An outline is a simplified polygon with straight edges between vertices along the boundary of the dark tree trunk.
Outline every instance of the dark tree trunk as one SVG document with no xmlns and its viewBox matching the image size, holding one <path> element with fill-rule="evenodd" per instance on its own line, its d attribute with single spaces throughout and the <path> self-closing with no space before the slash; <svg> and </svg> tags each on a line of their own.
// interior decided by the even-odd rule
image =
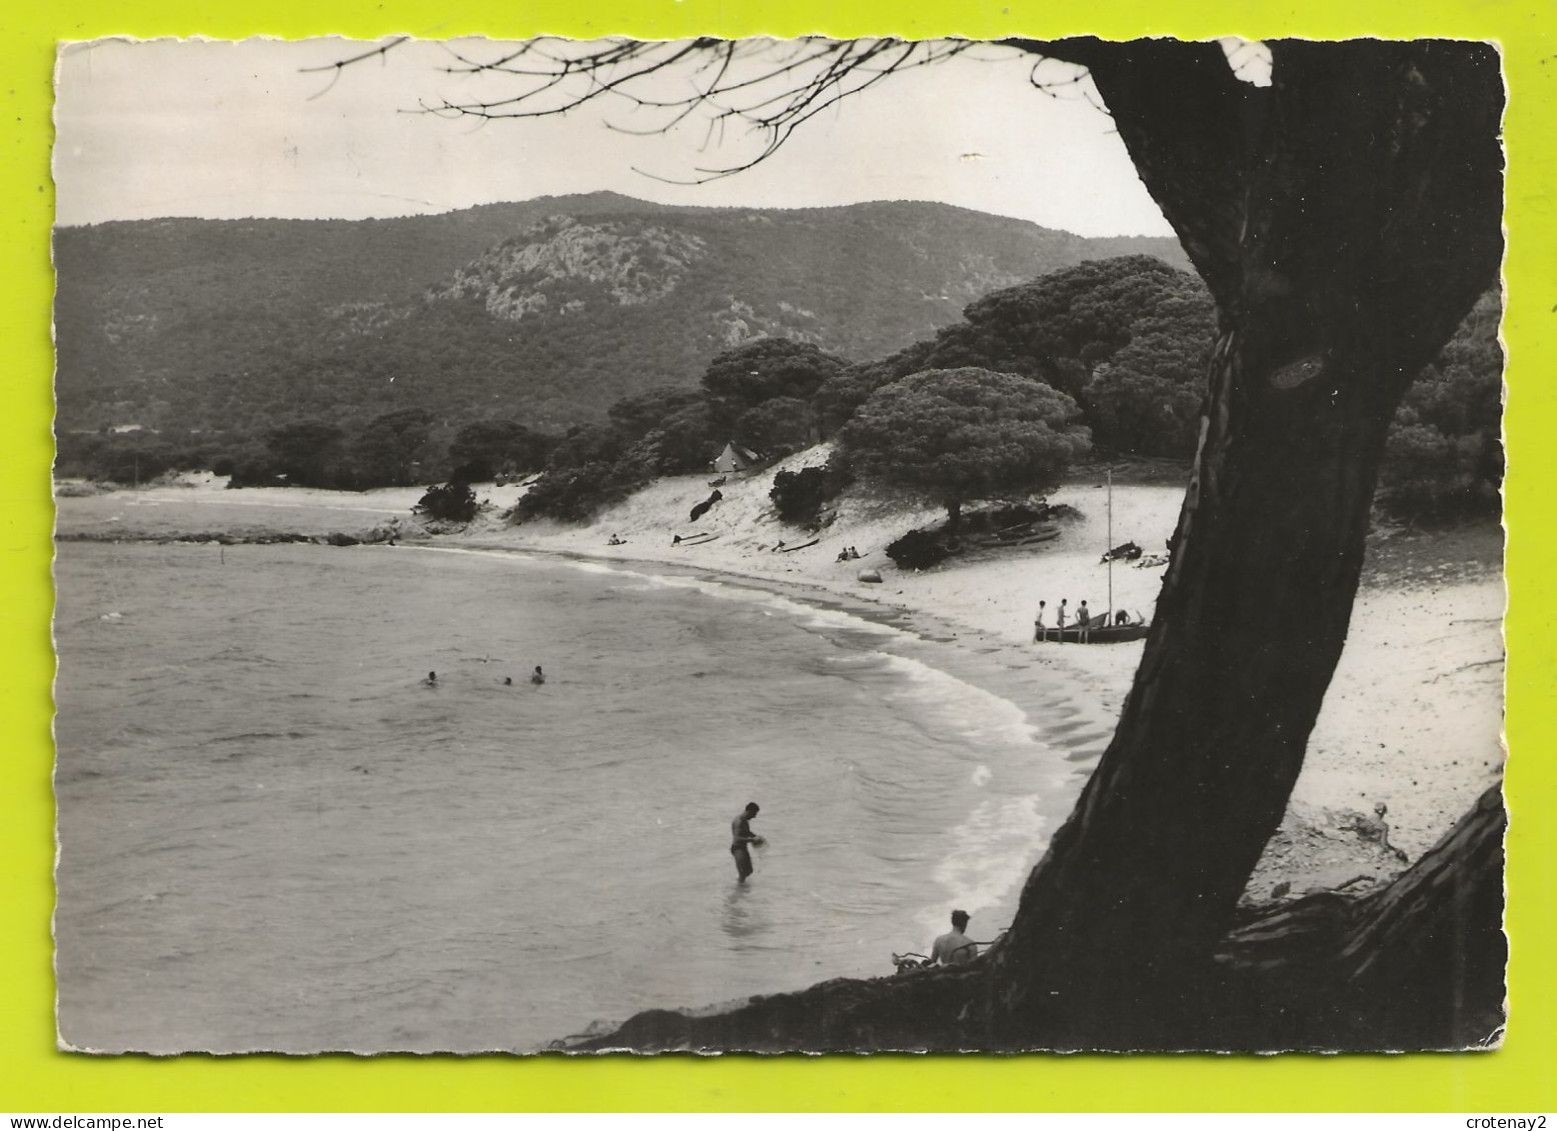
<svg viewBox="0 0 1557 1131">
<path fill-rule="evenodd" d="M 1185 45 L 1156 41 L 1138 44 L 1073 43 L 1071 53 L 1089 66 L 1139 169 L 1217 297 L 1223 330 L 1214 356 L 1195 472 L 1174 537 L 1174 553 L 1143 660 L 1111 746 L 1026 889 L 1007 944 L 1000 952 L 999 1028 L 1071 1046 L 1215 1046 L 1218 1036 L 1197 1019 L 1213 951 L 1286 804 L 1347 631 L 1386 429 L 1409 380 L 1438 350 L 1495 274 L 1501 250 L 1498 120 L 1503 98 L 1496 54 L 1481 44 L 1275 43 L 1273 87 L 1240 89 L 1223 63 Z"/>
</svg>

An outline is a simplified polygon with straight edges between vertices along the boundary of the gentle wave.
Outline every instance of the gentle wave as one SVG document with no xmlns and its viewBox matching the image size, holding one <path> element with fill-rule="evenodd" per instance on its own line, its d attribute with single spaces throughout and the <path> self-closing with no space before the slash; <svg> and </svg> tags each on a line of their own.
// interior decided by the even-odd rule
<svg viewBox="0 0 1557 1131">
<path fill-rule="evenodd" d="M 1003 905 L 1025 878 L 1032 865 L 1032 847 L 1048 836 L 1047 822 L 1039 812 L 1039 795 L 985 801 L 965 822 L 953 831 L 955 846 L 933 871 L 936 881 L 957 894 L 963 908 L 975 914 L 984 909 Z M 989 940 L 988 926 L 981 924 L 975 936 Z M 935 918 L 924 916 L 920 920 L 934 926 Z"/>
</svg>

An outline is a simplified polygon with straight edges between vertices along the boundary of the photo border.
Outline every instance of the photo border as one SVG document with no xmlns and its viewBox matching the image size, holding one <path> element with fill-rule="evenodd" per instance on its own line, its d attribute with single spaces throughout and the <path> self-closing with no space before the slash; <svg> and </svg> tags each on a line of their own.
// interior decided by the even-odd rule
<svg viewBox="0 0 1557 1131">
<path fill-rule="evenodd" d="M 183 0 L 73 0 L 61 6 L 19 2 L 0 21 L 5 157 L 0 163 L 0 239 L 9 267 L 0 279 L 0 593 L 0 740 L 0 1111 L 966 1111 L 1553 1111 L 1557 1105 L 1551 1065 L 1557 1062 L 1557 720 L 1557 626 L 1550 577 L 1557 539 L 1550 491 L 1557 487 L 1557 201 L 1557 22 L 1550 0 L 1311 0 L 1298 17 L 1284 0 L 1108 0 L 1056 9 L 1015 0 L 855 0 L 846 7 L 817 0 L 599 0 L 584 10 L 568 0 L 350 3 L 346 0 L 242 0 L 222 8 Z M 56 41 L 113 35 L 301 38 L 320 34 L 524 37 L 540 33 L 651 38 L 806 34 L 1055 38 L 1075 34 L 1342 38 L 1439 36 L 1499 41 L 1509 82 L 1506 289 L 1508 667 L 1510 1023 L 1502 1050 L 1480 1054 L 1217 1056 L 1166 1055 L 575 1057 L 92 1057 L 55 1051 L 52 940 L 54 834 L 50 554 L 52 433 L 49 230 L 53 218 L 51 84 Z"/>
</svg>

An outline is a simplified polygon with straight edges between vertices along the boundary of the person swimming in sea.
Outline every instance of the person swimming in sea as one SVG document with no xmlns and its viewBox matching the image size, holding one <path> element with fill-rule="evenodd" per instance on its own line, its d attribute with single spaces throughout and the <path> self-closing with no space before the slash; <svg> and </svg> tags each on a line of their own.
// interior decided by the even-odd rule
<svg viewBox="0 0 1557 1131">
<path fill-rule="evenodd" d="M 429 671 L 424 682 L 427 686 L 437 686 L 437 675 L 435 671 Z"/>
<path fill-rule="evenodd" d="M 533 685 L 541 685 L 545 683 L 545 677 L 541 666 L 537 664 L 530 678 Z"/>
<path fill-rule="evenodd" d="M 503 682 L 503 686 L 512 686 L 512 677 L 505 676 Z"/>
</svg>

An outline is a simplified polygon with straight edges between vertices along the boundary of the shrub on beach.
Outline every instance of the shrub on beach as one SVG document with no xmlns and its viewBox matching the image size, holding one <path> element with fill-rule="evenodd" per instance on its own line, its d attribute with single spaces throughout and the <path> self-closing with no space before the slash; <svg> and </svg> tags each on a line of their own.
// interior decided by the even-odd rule
<svg viewBox="0 0 1557 1131">
<path fill-rule="evenodd" d="M 468 483 L 456 479 L 445 484 L 431 486 L 413 508 L 416 513 L 438 521 L 468 522 L 474 519 L 479 508 L 475 493 Z"/>
<path fill-rule="evenodd" d="M 835 455 L 823 465 L 803 468 L 797 471 L 783 470 L 776 473 L 770 495 L 778 518 L 783 522 L 815 529 L 822 524 L 821 509 L 840 494 L 853 479 L 846 463 Z"/>
<path fill-rule="evenodd" d="M 949 551 L 939 537 L 933 533 L 916 529 L 909 532 L 885 547 L 885 554 L 902 570 L 918 570 L 928 568 L 937 564 L 949 556 Z"/>
<path fill-rule="evenodd" d="M 555 468 L 542 475 L 520 499 L 512 514 L 513 521 L 519 523 L 538 518 L 549 518 L 564 522 L 580 524 L 588 522 L 596 512 L 605 506 L 622 500 L 649 481 L 652 475 L 637 462 L 626 460 L 614 463 L 595 461 L 577 467 Z"/>
</svg>

